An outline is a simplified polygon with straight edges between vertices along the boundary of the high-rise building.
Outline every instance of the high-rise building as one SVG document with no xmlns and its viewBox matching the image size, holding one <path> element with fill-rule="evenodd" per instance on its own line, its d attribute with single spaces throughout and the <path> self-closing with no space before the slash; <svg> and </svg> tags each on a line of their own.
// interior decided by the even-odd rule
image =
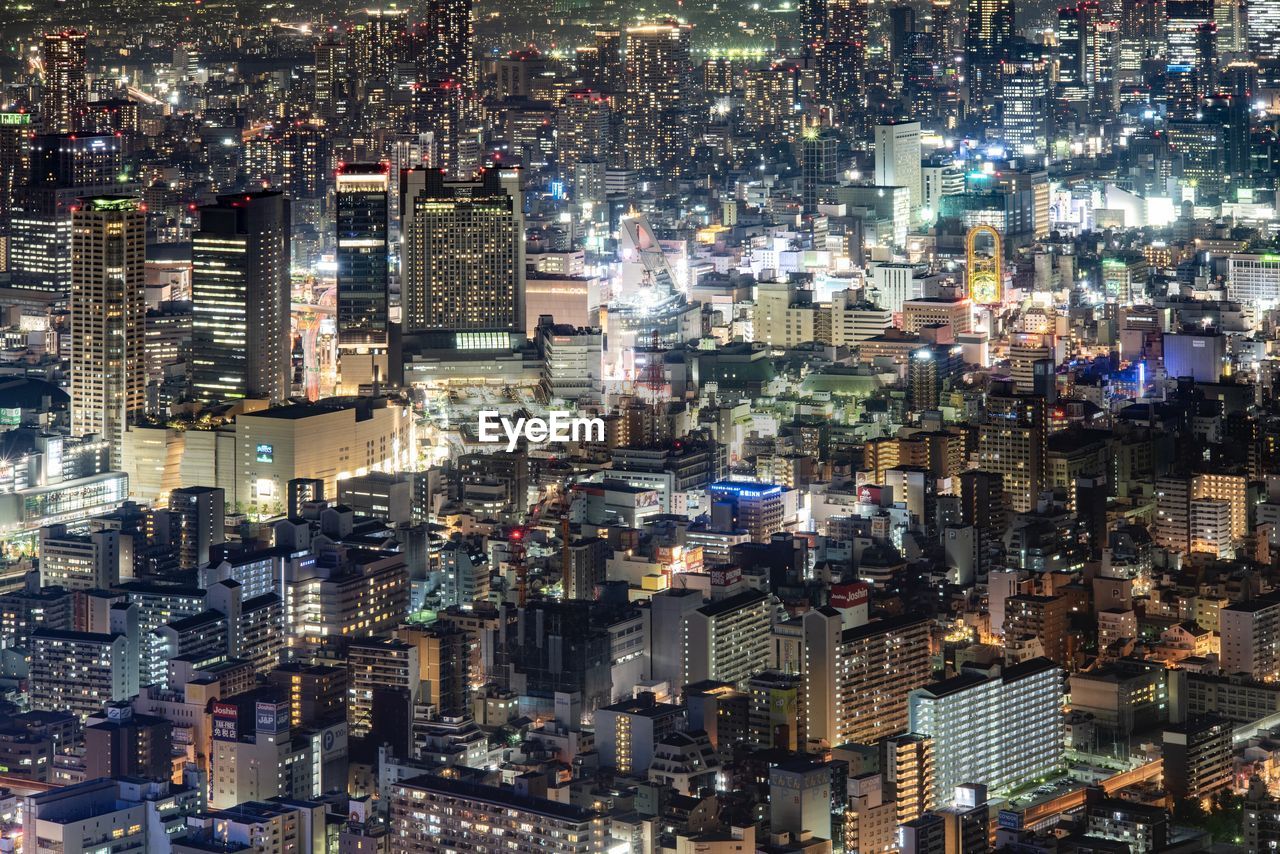
<svg viewBox="0 0 1280 854">
<path fill-rule="evenodd" d="M 1190 503 L 1191 552 L 1205 553 L 1224 560 L 1234 557 L 1231 532 L 1231 506 L 1229 502 L 1213 498 L 1204 497 L 1192 499 Z"/>
<path fill-rule="evenodd" d="M 869 4 L 864 0 L 837 0 L 826 4 L 824 33 L 818 53 L 819 96 L 823 103 L 832 105 L 842 122 L 853 122 L 861 119 L 866 101 L 867 50 L 869 42 Z"/>
<path fill-rule="evenodd" d="M 110 196 L 85 199 L 72 218 L 71 323 L 71 386 L 73 435 L 97 434 L 108 440 L 113 468 L 121 468 L 125 428 L 145 410 L 144 326 L 146 309 L 144 279 L 146 240 L 145 213 L 135 197 Z"/>
<path fill-rule="evenodd" d="M 803 621 L 807 666 L 805 708 L 808 718 L 806 729 L 809 740 L 819 739 L 833 746 L 852 742 L 868 743 L 907 732 L 907 692 L 926 684 L 931 677 L 929 628 L 927 619 L 910 616 L 894 617 L 844 629 L 840 612 L 829 607 L 806 612 Z"/>
<path fill-rule="evenodd" d="M 1280 678 L 1280 651 L 1276 642 L 1280 635 L 1280 594 L 1273 592 L 1222 608 L 1219 613 L 1219 623 L 1221 635 L 1221 667 L 1225 674 L 1242 674 L 1258 682 L 1273 682 Z"/>
<path fill-rule="evenodd" d="M 412 93 L 415 119 L 410 128 L 419 135 L 422 152 L 417 163 L 444 170 L 448 176 L 461 180 L 470 180 L 479 164 L 469 149 L 474 138 L 468 119 L 468 95 L 463 84 L 453 80 L 431 80 L 417 85 Z"/>
<path fill-rule="evenodd" d="M 687 102 L 691 95 L 690 27 L 675 21 L 628 28 L 626 32 L 626 90 L 624 98 L 624 133 L 623 146 L 628 166 L 639 169 L 654 169 L 669 164 L 676 154 L 677 146 L 687 142 Z"/>
<path fill-rule="evenodd" d="M 268 800 L 268 795 L 250 796 L 251 787 L 245 787 L 246 798 L 220 809 L 211 809 L 189 819 L 184 836 L 172 841 L 172 854 L 199 854 L 214 849 L 253 850 L 262 854 L 283 854 L 323 850 L 326 844 L 325 805 L 317 801 L 294 799 Z M 253 761 L 271 761 L 267 751 L 260 751 Z M 266 745 L 268 749 L 274 745 L 276 738 L 272 735 Z M 305 792 L 294 796 L 299 798 L 313 793 Z M 261 769 L 251 767 L 249 771 L 261 773 Z M 357 847 L 351 850 L 359 852 L 367 849 Z M 357 839 L 356 846 L 364 844 Z"/>
<path fill-rule="evenodd" d="M 743 74 L 743 131 L 756 136 L 782 135 L 792 137 L 797 117 L 793 105 L 797 99 L 799 80 L 794 68 L 783 64 L 775 63 L 763 68 L 746 70 Z"/>
<path fill-rule="evenodd" d="M 994 392 L 987 396 L 986 421 L 978 427 L 978 458 L 981 469 L 1001 474 L 1004 494 L 1012 511 L 1020 513 L 1033 510 L 1046 483 L 1047 449 L 1047 422 L 1045 397 L 1032 394 L 1017 394 L 1009 392 Z"/>
<path fill-rule="evenodd" d="M 888 737 L 880 742 L 881 766 L 884 777 L 886 796 L 892 798 L 895 804 L 896 823 L 900 824 L 916 819 L 934 807 L 934 743 L 930 738 L 913 733 L 906 733 L 901 735 Z"/>
<path fill-rule="evenodd" d="M 313 726 L 345 718 L 346 687 L 347 675 L 345 668 L 331 665 L 316 665 L 295 661 L 283 663 L 266 674 L 266 680 L 288 697 L 290 708 L 290 721 L 293 727 Z"/>
<path fill-rule="evenodd" d="M 890 61 L 894 68 L 895 75 L 900 73 L 906 56 L 907 41 L 910 34 L 917 31 L 915 8 L 907 5 L 897 5 L 889 7 L 890 40 Z"/>
<path fill-rule="evenodd" d="M 314 103 L 317 115 L 329 120 L 345 115 L 348 111 L 350 92 L 350 56 L 348 46 L 333 33 L 328 33 L 315 47 Z"/>
<path fill-rule="evenodd" d="M 1046 657 L 1059 664 L 1066 665 L 1068 656 L 1068 634 L 1071 606 L 1066 596 L 1043 596 L 1027 594 L 1008 597 L 1005 602 L 1004 634 L 1006 639 L 1011 640 L 1027 637 L 1038 639 Z"/>
<path fill-rule="evenodd" d="M 952 804 L 937 811 L 943 819 L 946 842 L 945 850 L 957 854 L 986 854 L 990 849 L 990 807 L 987 801 L 986 786 L 978 784 L 965 784 L 956 788 Z"/>
<path fill-rule="evenodd" d="M 989 123 L 994 117 L 994 109 L 999 90 L 1000 63 L 1009 57 L 1009 51 L 1014 35 L 1014 3 L 1010 0 L 975 0 L 969 4 L 965 43 L 965 55 L 969 87 L 969 110 L 980 122 Z"/>
<path fill-rule="evenodd" d="M 67 590 L 105 590 L 120 582 L 121 572 L 121 557 L 120 532 L 108 529 L 82 533 L 70 533 L 63 523 L 40 528 L 39 550 L 40 578 L 42 586 L 63 588 Z"/>
<path fill-rule="evenodd" d="M 32 117 L 30 113 L 18 111 L 0 112 L 0 232 L 9 234 L 10 218 L 20 192 L 29 181 L 31 168 L 31 143 Z"/>
<path fill-rule="evenodd" d="M 471 635 L 460 627 L 447 623 L 438 623 L 427 627 L 412 625 L 403 626 L 395 632 L 399 640 L 416 648 L 416 659 L 421 689 L 417 701 L 421 704 L 431 706 L 436 717 L 466 717 L 470 715 L 468 664 L 468 645 Z"/>
<path fill-rule="evenodd" d="M 800 838 L 802 831 L 809 831 L 817 838 L 830 839 L 832 830 L 832 775 L 830 767 L 809 757 L 801 756 L 778 763 L 769 769 L 770 828 L 774 833 L 785 832 L 792 834 L 792 838 Z"/>
<path fill-rule="evenodd" d="M 478 181 L 449 181 L 439 171 L 417 168 L 402 175 L 402 226 L 404 233 L 402 260 L 403 327 L 405 334 L 452 333 L 454 337 L 446 346 L 477 349 L 510 333 L 524 334 L 524 226 L 519 171 L 486 169 Z M 497 346 L 507 346 L 505 337 Z"/>
<path fill-rule="evenodd" d="M 1200 27 L 1214 23 L 1213 0 L 1167 0 L 1165 21 L 1166 55 L 1168 65 L 1197 67 L 1200 63 L 1201 49 Z"/>
<path fill-rule="evenodd" d="M 837 183 L 839 170 L 838 153 L 838 137 L 830 130 L 808 125 L 802 132 L 800 157 L 801 161 L 802 199 L 805 211 L 816 214 L 818 204 L 823 201 L 825 189 Z"/>
<path fill-rule="evenodd" d="M 251 801 L 265 801 L 277 797 L 296 798 L 312 795 L 318 764 L 314 756 L 315 747 L 310 739 L 293 739 L 291 731 L 289 704 L 270 700 L 250 702 L 246 699 L 245 703 L 215 702 L 211 705 L 212 723 L 210 790 L 210 807 L 226 810 Z"/>
<path fill-rule="evenodd" d="M 1244 803 L 1244 844 L 1247 851 L 1263 851 L 1280 849 L 1280 801 L 1274 799 L 1263 777 L 1251 777 Z"/>
<path fill-rule="evenodd" d="M 194 569 L 209 563 L 213 547 L 223 544 L 226 540 L 224 527 L 225 511 L 225 491 L 219 487 L 193 486 L 172 490 L 169 495 L 168 509 L 177 523 L 177 538 L 179 557 L 179 566 L 184 569 Z"/>
<path fill-rule="evenodd" d="M 30 637 L 30 702 L 33 710 L 67 712 L 77 715 L 81 720 L 101 711 L 106 702 L 127 702 L 139 693 L 139 670 L 137 662 L 136 640 L 123 631 L 91 632 L 39 629 Z M 111 629 L 126 628 L 127 617 L 113 608 Z"/>
<path fill-rule="evenodd" d="M 1001 65 L 999 112 L 999 124 L 1004 141 L 1011 154 L 1036 156 L 1047 150 L 1051 104 L 1049 96 L 1049 64 L 1042 60 L 1004 61 Z"/>
<path fill-rule="evenodd" d="M 1247 52 L 1256 60 L 1271 60 L 1280 59 L 1280 0 L 1258 0 L 1249 4 L 1247 10 Z"/>
<path fill-rule="evenodd" d="M 1252 144 L 1251 109 L 1249 101 L 1250 92 L 1246 89 L 1237 93 L 1212 93 L 1200 100 L 1198 117 L 1201 123 L 1207 126 L 1208 133 L 1201 135 L 1220 141 L 1221 159 L 1214 158 L 1215 162 L 1220 163 L 1219 172 L 1213 179 L 1223 189 L 1233 186 L 1248 186 L 1252 170 L 1251 148 Z"/>
<path fill-rule="evenodd" d="M 388 378 L 390 333 L 388 313 L 389 285 L 388 206 L 390 185 L 389 164 L 344 164 L 339 167 L 336 179 L 336 199 L 337 327 L 342 390 L 355 394 L 361 385 Z"/>
<path fill-rule="evenodd" d="M 939 813 L 926 813 L 917 818 L 901 824 L 897 830 L 897 850 L 902 854 L 946 854 L 947 850 L 946 823 Z"/>
<path fill-rule="evenodd" d="M 420 681 L 419 646 L 397 638 L 374 637 L 353 640 L 347 652 L 348 681 L 347 718 L 352 736 L 365 736 L 371 731 L 378 712 L 379 691 L 398 691 L 406 710 L 417 700 Z"/>
<path fill-rule="evenodd" d="M 1189 552 L 1191 531 L 1190 522 L 1191 480 L 1184 476 L 1166 476 L 1158 479 L 1155 484 L 1156 514 L 1153 533 L 1157 544 L 1161 547 L 1172 551 Z"/>
<path fill-rule="evenodd" d="M 63 292 L 70 288 L 71 266 L 71 219 L 82 198 L 133 193 L 138 184 L 122 182 L 123 152 L 122 139 L 113 135 L 47 134 L 31 137 L 26 153 L 29 157 L 30 171 L 25 187 L 18 188 L 10 218 L 12 241 L 9 266 L 13 283 L 16 287 Z"/>
<path fill-rule="evenodd" d="M 929 31 L 932 38 L 933 54 L 937 59 L 940 70 L 945 74 L 950 74 L 955 62 L 954 53 L 955 35 L 955 17 L 950 0 L 930 0 L 930 24 Z"/>
<path fill-rule="evenodd" d="M 1232 781 L 1232 723 L 1221 718 L 1206 716 L 1191 719 L 1183 723 L 1165 727 L 1162 739 L 1164 787 L 1169 796 L 1177 801 L 1209 798 L 1230 786 Z"/>
<path fill-rule="evenodd" d="M 101 850 L 105 841 L 129 850 L 169 851 L 171 843 L 184 833 L 187 819 L 204 810 L 205 794 L 199 786 L 175 784 L 170 781 L 147 781 L 134 777 L 125 779 L 91 779 L 85 782 L 61 786 L 29 796 L 23 802 L 21 834 L 27 839 L 39 839 L 48 846 L 65 854 L 88 854 Z"/>
<path fill-rule="evenodd" d="M 596 742 L 602 764 L 624 774 L 644 774 L 653 760 L 656 747 L 663 738 L 684 728 L 683 708 L 675 704 L 656 702 L 652 694 L 642 694 L 638 697 L 622 701 L 596 710 L 595 715 L 598 737 Z"/>
<path fill-rule="evenodd" d="M 760 664 L 768 656 L 771 619 L 770 597 L 761 591 L 747 591 L 698 607 L 686 616 L 683 633 L 685 662 L 683 684 L 689 684 L 709 679 L 737 683 L 761 669 Z"/>
<path fill-rule="evenodd" d="M 605 582 L 607 561 L 611 552 L 606 541 L 598 537 L 586 537 L 571 541 L 563 552 L 562 559 L 567 560 L 567 565 L 562 567 L 562 588 L 566 598 L 575 599 L 597 599 L 597 587 Z"/>
<path fill-rule="evenodd" d="M 45 33 L 43 58 L 45 79 L 42 107 L 42 124 L 46 133 L 71 133 L 79 130 L 80 115 L 88 99 L 86 72 L 86 34 L 73 30 Z"/>
<path fill-rule="evenodd" d="M 595 63 L 594 67 L 594 86 L 612 94 L 620 94 L 625 90 L 626 82 L 624 60 L 622 49 L 622 33 L 618 30 L 603 30 L 594 32 Z"/>
<path fill-rule="evenodd" d="M 407 9 L 364 9 L 364 17 L 351 28 L 348 40 L 350 47 L 349 61 L 351 70 L 358 79 L 365 82 L 389 80 L 396 64 L 409 58 L 410 50 L 407 28 Z"/>
<path fill-rule="evenodd" d="M 596 161 L 603 162 L 608 158 L 611 132 L 611 115 L 610 98 L 600 92 L 588 89 L 572 91 L 568 94 L 558 114 L 557 142 L 557 155 L 563 178 L 574 175 L 574 166 L 583 161 Z"/>
<path fill-rule="evenodd" d="M 1128 42 L 1143 45 L 1138 52 L 1140 56 L 1148 57 L 1163 53 L 1164 32 L 1166 12 L 1166 0 L 1122 0 L 1120 7 L 1119 34 L 1122 44 Z"/>
<path fill-rule="evenodd" d="M 708 490 L 708 499 L 712 506 L 711 516 L 713 528 L 724 531 L 744 530 L 753 542 L 767 542 L 783 525 L 785 500 L 783 487 L 777 485 L 727 481 L 711 484 Z"/>
<path fill-rule="evenodd" d="M 1058 81 L 1059 93 L 1064 99 L 1074 101 L 1087 101 L 1095 93 L 1095 85 L 1106 69 L 1100 67 L 1101 39 L 1099 28 L 1101 17 L 1100 5 L 1095 0 L 1082 0 L 1076 5 L 1058 9 Z"/>
<path fill-rule="evenodd" d="M 472 16 L 472 0 L 428 0 L 426 21 L 427 34 L 433 46 L 432 66 L 434 78 L 454 80 L 463 85 L 467 92 L 473 91 L 476 83 L 475 62 L 473 57 L 474 39 Z"/>
<path fill-rule="evenodd" d="M 205 401 L 257 398 L 278 402 L 288 399 L 290 384 L 290 201 L 279 191 L 219 196 L 215 204 L 200 208 L 200 228 L 193 236 L 192 259 L 193 347 L 192 390 L 197 399 Z"/>
<path fill-rule="evenodd" d="M 957 786 L 967 783 L 979 783 L 999 792 L 1051 774 L 1062 764 L 1065 747 L 1063 715 L 1063 670 L 1046 658 L 1035 658 L 990 677 L 967 671 L 958 676 L 912 691 L 908 700 L 910 731 L 931 737 L 935 744 L 935 804 L 951 804 Z"/>
<path fill-rule="evenodd" d="M 84 727 L 86 772 L 87 778 L 112 777 L 142 777 L 152 779 L 167 779 L 172 776 L 171 740 L 172 724 L 162 717 L 135 713 L 128 702 L 107 703 L 104 713 L 91 717 Z"/>
</svg>

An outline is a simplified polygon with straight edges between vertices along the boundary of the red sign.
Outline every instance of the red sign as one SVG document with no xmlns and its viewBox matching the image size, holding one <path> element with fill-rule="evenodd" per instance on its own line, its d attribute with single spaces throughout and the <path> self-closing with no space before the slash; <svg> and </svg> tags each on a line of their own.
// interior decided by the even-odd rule
<svg viewBox="0 0 1280 854">
<path fill-rule="evenodd" d="M 830 597 L 830 606 L 839 609 L 846 609 L 868 604 L 870 586 L 859 582 L 833 585 Z"/>
</svg>

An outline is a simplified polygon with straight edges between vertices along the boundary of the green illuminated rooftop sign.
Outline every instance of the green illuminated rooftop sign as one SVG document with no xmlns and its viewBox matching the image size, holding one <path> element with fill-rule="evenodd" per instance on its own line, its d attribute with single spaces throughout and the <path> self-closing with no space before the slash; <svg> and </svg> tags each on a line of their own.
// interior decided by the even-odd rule
<svg viewBox="0 0 1280 854">
<path fill-rule="evenodd" d="M 15 112 L 0 112 L 0 126 L 7 125 L 28 125 L 31 121 L 31 115 L 27 113 Z"/>
<path fill-rule="evenodd" d="M 95 197 L 87 200 L 87 204 L 90 209 L 97 211 L 123 211 L 136 210 L 138 206 L 138 199 L 130 197 Z"/>
</svg>

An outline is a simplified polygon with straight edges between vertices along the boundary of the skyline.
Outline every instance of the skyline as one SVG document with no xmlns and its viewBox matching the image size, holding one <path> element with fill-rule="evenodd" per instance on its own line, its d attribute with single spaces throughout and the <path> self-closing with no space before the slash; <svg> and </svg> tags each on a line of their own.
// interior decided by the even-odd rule
<svg viewBox="0 0 1280 854">
<path fill-rule="evenodd" d="M 765 0 L 735 4 L 557 2 L 547 6 L 449 0 L 358 7 L 195 0 L 154 5 L 66 1 L 0 9 L 0 736 L 0 850 L 17 854 L 442 854 L 535 850 L 565 854 L 1236 854 L 1280 847 L 1280 279 L 1280 0 L 968 0 Z"/>
</svg>

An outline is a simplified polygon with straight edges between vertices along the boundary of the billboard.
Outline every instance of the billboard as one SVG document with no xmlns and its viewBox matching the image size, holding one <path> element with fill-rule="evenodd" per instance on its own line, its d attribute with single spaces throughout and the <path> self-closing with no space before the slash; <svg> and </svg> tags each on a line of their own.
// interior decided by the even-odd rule
<svg viewBox="0 0 1280 854">
<path fill-rule="evenodd" d="M 829 604 L 836 609 L 844 609 L 868 605 L 870 586 L 865 583 L 846 583 L 832 585 Z"/>
<path fill-rule="evenodd" d="M 219 702 L 214 702 L 212 706 L 212 725 L 211 732 L 213 740 L 224 741 L 238 741 L 238 708 L 234 704 Z"/>
</svg>

